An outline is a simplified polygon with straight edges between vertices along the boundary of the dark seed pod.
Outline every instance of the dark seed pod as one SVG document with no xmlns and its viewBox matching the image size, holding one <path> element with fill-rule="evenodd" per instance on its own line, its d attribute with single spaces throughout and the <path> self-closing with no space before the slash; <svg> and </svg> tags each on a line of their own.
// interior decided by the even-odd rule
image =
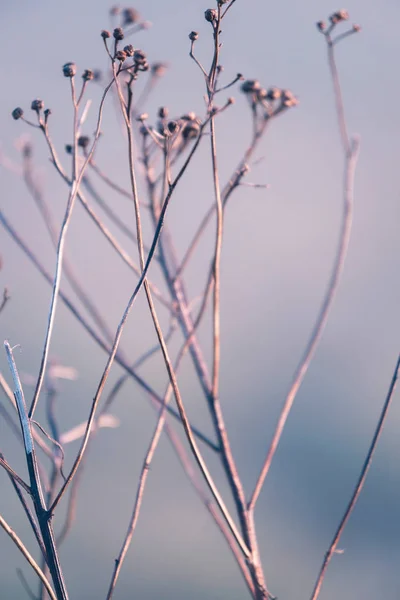
<svg viewBox="0 0 400 600">
<path fill-rule="evenodd" d="M 74 77 L 76 74 L 76 64 L 72 62 L 67 62 L 69 63 L 64 64 L 63 69 L 63 73 L 65 77 L 70 78 Z"/>
<path fill-rule="evenodd" d="M 23 115 L 24 113 L 22 108 L 18 107 L 12 111 L 12 116 L 14 120 L 18 120 L 23 117 Z"/>
</svg>

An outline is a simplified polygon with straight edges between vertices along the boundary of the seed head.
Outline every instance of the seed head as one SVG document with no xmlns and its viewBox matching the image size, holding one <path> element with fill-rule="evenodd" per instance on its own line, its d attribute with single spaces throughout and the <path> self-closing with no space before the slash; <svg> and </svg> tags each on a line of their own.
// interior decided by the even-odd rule
<svg viewBox="0 0 400 600">
<path fill-rule="evenodd" d="M 178 123 L 175 121 L 169 121 L 167 127 L 169 132 L 172 134 L 176 133 L 179 127 Z"/>
<path fill-rule="evenodd" d="M 134 53 L 133 57 L 134 59 L 135 65 L 138 66 L 144 65 L 147 61 L 146 54 L 141 50 L 135 50 Z"/>
<path fill-rule="evenodd" d="M 47 123 L 47 121 L 49 117 L 52 113 L 51 109 L 48 108 L 44 110 L 45 123 Z"/>
<path fill-rule="evenodd" d="M 85 69 L 82 75 L 83 80 L 86 81 L 90 81 L 94 79 L 94 73 L 93 71 L 89 69 Z"/>
<path fill-rule="evenodd" d="M 146 120 L 147 120 L 149 115 L 147 113 L 143 113 L 141 114 L 137 117 L 137 121 L 142 122 L 142 123 Z"/>
<path fill-rule="evenodd" d="M 105 40 L 111 37 L 111 35 L 109 31 L 107 30 L 102 30 L 101 33 L 101 38 L 102 36 L 103 40 Z"/>
<path fill-rule="evenodd" d="M 12 116 L 14 120 L 19 120 L 22 116 L 23 118 L 23 109 L 19 107 L 16 107 L 12 112 Z"/>
<path fill-rule="evenodd" d="M 122 28 L 120 27 L 116 27 L 113 32 L 113 36 L 115 40 L 120 41 L 124 39 L 124 33 Z"/>
<path fill-rule="evenodd" d="M 83 135 L 78 138 L 78 146 L 84 148 L 85 148 L 89 145 L 90 141 L 90 140 L 89 136 L 88 136 Z"/>
<path fill-rule="evenodd" d="M 273 87 L 269 89 L 267 93 L 266 99 L 273 101 L 279 99 L 281 96 L 282 92 L 279 88 Z"/>
<path fill-rule="evenodd" d="M 65 150 L 67 154 L 72 154 L 72 145 L 70 144 L 66 144 L 65 146 Z"/>
<path fill-rule="evenodd" d="M 189 39 L 194 42 L 195 41 L 197 40 L 199 36 L 198 32 L 194 31 L 192 31 L 189 35 Z"/>
<path fill-rule="evenodd" d="M 115 58 L 121 62 L 121 63 L 125 61 L 127 57 L 126 53 L 122 50 L 118 51 L 117 51 L 115 55 Z"/>
<path fill-rule="evenodd" d="M 168 112 L 169 114 L 168 108 L 164 106 L 165 107 L 160 107 L 158 111 L 158 115 L 160 119 L 166 119 L 168 116 Z"/>
<path fill-rule="evenodd" d="M 218 13 L 216 9 L 207 9 L 204 14 L 206 21 L 212 23 L 216 21 L 218 17 Z"/>
<path fill-rule="evenodd" d="M 200 128 L 200 126 L 197 120 L 190 120 L 184 126 L 182 130 L 182 137 L 186 140 L 195 138 L 199 134 Z"/>
<path fill-rule="evenodd" d="M 359 32 L 361 30 L 361 26 L 357 24 L 354 24 L 353 27 L 353 31 L 355 32 Z"/>
<path fill-rule="evenodd" d="M 109 11 L 111 16 L 116 16 L 121 13 L 121 8 L 117 5 L 115 5 L 109 9 L 111 10 Z"/>
<path fill-rule="evenodd" d="M 243 93 L 248 94 L 256 92 L 261 88 L 260 84 L 258 80 L 247 80 L 242 84 L 241 89 Z"/>
<path fill-rule="evenodd" d="M 136 23 L 140 21 L 140 17 L 139 13 L 136 9 L 132 8 L 125 8 L 122 12 L 123 26 L 130 25 Z"/>
<path fill-rule="evenodd" d="M 44 102 L 40 99 L 36 99 L 32 101 L 31 105 L 31 109 L 36 112 L 39 113 L 44 107 Z"/>
<path fill-rule="evenodd" d="M 282 102 L 283 106 L 287 107 L 287 108 L 295 106 L 298 104 L 298 100 L 290 90 L 283 90 L 282 93 Z"/>
<path fill-rule="evenodd" d="M 321 32 L 323 32 L 326 28 L 326 23 L 323 21 L 318 21 L 316 25 L 318 30 Z"/>
<path fill-rule="evenodd" d="M 69 63 L 64 64 L 63 69 L 63 73 L 65 77 L 70 78 L 74 77 L 76 73 L 77 67 L 76 69 L 76 64 L 72 62 L 67 62 Z"/>
<path fill-rule="evenodd" d="M 128 57 L 132 57 L 134 54 L 134 49 L 132 45 L 131 44 L 124 46 L 124 51 Z"/>
<path fill-rule="evenodd" d="M 337 11 L 330 16 L 329 19 L 332 24 L 336 24 L 342 21 L 347 20 L 349 19 L 349 15 L 347 11 L 348 10 L 342 9 L 338 11 Z"/>
</svg>

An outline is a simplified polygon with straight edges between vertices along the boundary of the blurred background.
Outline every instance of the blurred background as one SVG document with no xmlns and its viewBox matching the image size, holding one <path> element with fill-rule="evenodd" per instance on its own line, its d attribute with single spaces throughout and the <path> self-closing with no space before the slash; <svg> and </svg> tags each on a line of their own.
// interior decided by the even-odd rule
<svg viewBox="0 0 400 600">
<path fill-rule="evenodd" d="M 299 98 L 299 105 L 274 121 L 258 150 L 247 181 L 269 185 L 268 189 L 239 188 L 231 199 L 226 213 L 222 267 L 222 334 L 221 401 L 234 453 L 247 493 L 253 488 L 294 371 L 309 336 L 327 284 L 336 247 L 341 216 L 343 158 L 339 140 L 324 41 L 314 24 L 340 8 L 327 0 L 267 2 L 238 0 L 224 21 L 221 60 L 224 84 L 240 72 L 266 86 L 288 88 Z M 360 24 L 363 30 L 337 46 L 337 57 L 349 130 L 360 135 L 361 147 L 356 176 L 354 228 L 344 273 L 323 339 L 297 398 L 255 512 L 259 541 L 269 588 L 281 600 L 309 598 L 321 561 L 353 490 L 387 391 L 399 350 L 400 279 L 398 275 L 400 205 L 398 184 L 399 120 L 397 107 L 400 5 L 394 0 L 371 1 L 349 0 L 350 22 Z M 29 117 L 31 100 L 40 97 L 51 110 L 50 132 L 67 171 L 71 161 L 63 147 L 72 141 L 72 112 L 68 81 L 62 76 L 62 64 L 74 60 L 80 72 L 89 67 L 107 72 L 108 65 L 99 31 L 111 28 L 108 1 L 1 0 L 2 41 L 0 119 L 2 211 L 52 273 L 56 258 L 44 224 L 20 176 L 20 146 L 28 140 L 33 146 L 36 179 L 60 224 L 69 192 L 53 168 L 40 132 L 11 119 L 11 110 L 20 105 Z M 116 589 L 115 598 L 246 599 L 246 587 L 223 539 L 184 474 L 166 438 L 162 439 L 151 468 L 138 525 Z M 91 444 L 79 491 L 75 526 L 60 552 L 71 600 L 104 598 L 131 512 L 142 462 L 156 419 L 144 393 L 130 380 L 122 390 L 111 411 L 120 421 L 119 429 L 102 429 Z M 400 598 L 400 536 L 399 397 L 397 393 L 362 495 L 339 545 L 345 552 L 332 558 L 320 599 Z M 202 15 L 209 5 L 201 0 L 138 0 L 134 6 L 153 26 L 130 40 L 147 53 L 150 62 L 161 61 L 169 65 L 145 107 L 154 123 L 159 106 L 167 106 L 174 118 L 191 111 L 204 115 L 204 80 L 189 55 L 189 31 L 198 30 L 197 56 L 208 65 L 212 50 L 210 27 Z M 37 375 L 43 346 L 51 289 L 2 228 L 0 288 L 9 287 L 11 298 L 0 317 L 1 340 L 10 339 L 29 401 L 33 392 L 28 375 Z M 115 330 L 136 281 L 77 204 L 68 234 L 66 252 L 79 278 Z M 63 432 L 85 420 L 107 358 L 60 302 L 50 354 L 53 359 L 78 371 L 77 381 L 60 381 L 56 412 Z M 208 144 L 204 142 L 178 188 L 167 217 L 180 256 L 213 198 Z M 221 183 L 227 182 L 250 141 L 251 121 L 248 104 L 237 86 L 227 92 L 238 101 L 218 119 L 217 130 Z M 115 114 L 115 103 L 108 99 L 96 160 L 113 180 L 128 188 L 126 140 Z M 0 533 L 0 597 L 5 600 L 27 597 L 15 573 L 20 567 L 35 590 L 37 581 L 4 531 Z M 157 341 L 142 292 L 123 332 L 122 347 L 132 362 Z M 212 437 L 208 411 L 189 359 L 184 362 L 178 378 L 191 421 Z M 36 545 L 8 477 L 1 471 L 0 511 L 37 557 Z M 214 225 L 210 226 L 187 272 L 187 284 L 193 299 L 203 290 L 213 245 Z M 0 415 L 0 449 L 20 474 L 26 476 L 22 448 Z M 158 355 L 139 371 L 161 395 L 168 379 Z M 95 183 L 128 225 L 134 227 L 133 204 Z M 228 505 L 233 509 L 224 475 L 212 451 L 203 450 Z M 90 83 L 87 97 L 94 99 L 83 132 L 93 134 L 101 87 Z M 199 334 L 210 362 L 211 323 L 207 318 Z M 70 466 L 80 444 L 66 445 L 66 464 Z M 114 365 L 105 393 L 123 372 Z M 11 385 L 7 361 L 1 352 L 0 369 Z M 137 261 L 135 245 L 124 239 L 123 245 Z M 162 280 L 153 264 L 149 276 L 162 287 Z M 163 330 L 168 330 L 168 315 L 160 308 Z M 60 529 L 65 502 L 54 522 Z M 45 423 L 42 403 L 36 417 Z M 173 425 L 184 441 L 179 425 Z"/>
</svg>

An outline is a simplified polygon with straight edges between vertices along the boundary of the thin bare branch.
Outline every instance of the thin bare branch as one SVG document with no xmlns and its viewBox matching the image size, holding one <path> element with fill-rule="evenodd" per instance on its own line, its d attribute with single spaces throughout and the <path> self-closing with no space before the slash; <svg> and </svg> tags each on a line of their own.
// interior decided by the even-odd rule
<svg viewBox="0 0 400 600">
<path fill-rule="evenodd" d="M 400 367 L 400 355 L 399 355 L 387 395 L 369 449 L 358 480 L 350 500 L 333 538 L 328 550 L 325 555 L 313 592 L 311 596 L 311 600 L 317 600 L 328 566 L 333 555 L 337 552 L 337 548 L 342 534 L 361 493 L 371 464 L 376 447 L 383 429 L 384 424 L 392 401 L 399 375 Z"/>
<path fill-rule="evenodd" d="M 3 529 L 9 536 L 23 555 L 32 568 L 36 573 L 43 583 L 51 599 L 52 600 L 58 600 L 49 582 L 46 578 L 43 572 L 38 565 L 21 540 L 15 532 L 8 524 L 0 514 L 0 525 Z"/>
</svg>

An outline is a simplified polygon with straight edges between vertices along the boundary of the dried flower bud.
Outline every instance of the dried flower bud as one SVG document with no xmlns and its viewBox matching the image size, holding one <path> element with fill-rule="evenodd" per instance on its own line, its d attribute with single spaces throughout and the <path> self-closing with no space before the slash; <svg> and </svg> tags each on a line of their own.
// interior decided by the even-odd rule
<svg viewBox="0 0 400 600">
<path fill-rule="evenodd" d="M 290 107 L 295 106 L 299 103 L 297 99 L 290 90 L 283 90 L 282 93 L 282 104 L 286 107 Z"/>
<path fill-rule="evenodd" d="M 65 150 L 67 154 L 72 154 L 72 145 L 70 144 L 66 144 L 65 146 Z"/>
<path fill-rule="evenodd" d="M 89 69 L 85 69 L 82 75 L 83 80 L 86 81 L 90 81 L 94 79 L 94 73 L 93 71 Z"/>
<path fill-rule="evenodd" d="M 336 24 L 342 21 L 347 20 L 349 19 L 349 15 L 347 11 L 348 10 L 342 9 L 332 14 L 329 18 L 332 24 Z"/>
<path fill-rule="evenodd" d="M 337 12 L 337 16 L 339 20 L 347 20 L 349 19 L 349 15 L 347 10 L 343 9 L 342 9 Z"/>
<path fill-rule="evenodd" d="M 206 21 L 212 23 L 216 21 L 218 17 L 218 13 L 216 9 L 207 9 L 204 14 Z"/>
<path fill-rule="evenodd" d="M 167 127 L 169 132 L 172 134 L 176 133 L 179 127 L 178 123 L 175 121 L 169 121 Z"/>
<path fill-rule="evenodd" d="M 148 119 L 148 115 L 149 116 L 147 113 L 143 113 L 141 114 L 137 117 L 137 121 L 142 122 L 143 122 Z"/>
<path fill-rule="evenodd" d="M 160 119 L 165 119 L 169 116 L 168 115 L 169 112 L 167 107 L 160 107 L 158 111 L 158 115 Z"/>
<path fill-rule="evenodd" d="M 266 98 L 267 99 L 271 101 L 278 100 L 281 96 L 282 92 L 279 88 L 273 87 L 268 90 Z"/>
<path fill-rule="evenodd" d="M 136 9 L 132 8 L 125 8 L 122 12 L 123 26 L 130 25 L 136 23 L 140 21 L 140 17 L 139 13 Z"/>
<path fill-rule="evenodd" d="M 361 26 L 357 24 L 354 24 L 353 27 L 353 31 L 355 32 L 359 32 L 361 30 Z"/>
<path fill-rule="evenodd" d="M 242 92 L 247 94 L 248 93 L 252 93 L 256 92 L 261 88 L 260 84 L 258 80 L 245 80 L 241 87 Z"/>
<path fill-rule="evenodd" d="M 181 119 L 187 121 L 193 121 L 197 119 L 196 114 L 192 111 L 182 116 Z"/>
<path fill-rule="evenodd" d="M 90 138 L 87 136 L 83 135 L 78 138 L 78 146 L 84 148 L 86 148 L 90 143 Z"/>
<path fill-rule="evenodd" d="M 190 139 L 192 139 L 198 136 L 200 130 L 200 126 L 197 120 L 192 120 L 187 122 L 184 126 L 182 130 L 182 136 L 185 140 Z"/>
<path fill-rule="evenodd" d="M 44 107 L 44 102 L 40 99 L 36 99 L 32 101 L 31 105 L 31 109 L 36 112 L 39 113 Z"/>
<path fill-rule="evenodd" d="M 115 53 L 115 58 L 121 62 L 123 62 L 125 61 L 127 57 L 126 53 L 122 50 L 120 50 Z"/>
<path fill-rule="evenodd" d="M 23 109 L 19 107 L 16 107 L 12 112 L 12 116 L 14 120 L 18 120 L 23 117 Z"/>
<path fill-rule="evenodd" d="M 133 55 L 134 61 L 137 66 L 145 64 L 147 60 L 146 55 L 142 50 L 136 50 Z"/>
<path fill-rule="evenodd" d="M 268 93 L 266 89 L 264 87 L 256 92 L 257 98 L 260 101 L 268 99 Z"/>
<path fill-rule="evenodd" d="M 117 5 L 115 5 L 109 9 L 111 10 L 109 11 L 111 16 L 116 16 L 121 13 L 121 8 Z"/>
<path fill-rule="evenodd" d="M 134 48 L 131 44 L 124 46 L 124 51 L 128 57 L 132 57 L 134 54 Z"/>
<path fill-rule="evenodd" d="M 72 62 L 67 62 L 69 63 L 64 64 L 63 69 L 63 73 L 65 77 L 70 78 L 74 77 L 76 73 L 76 64 Z"/>
<path fill-rule="evenodd" d="M 198 32 L 194 31 L 192 31 L 189 35 L 189 39 L 194 42 L 195 41 L 199 38 L 199 36 Z"/>
<path fill-rule="evenodd" d="M 316 23 L 317 29 L 322 32 L 326 29 L 326 25 L 324 21 L 320 21 Z"/>
<path fill-rule="evenodd" d="M 48 118 L 52 113 L 51 109 L 48 108 L 44 110 L 45 121 L 46 119 L 46 122 Z"/>
<path fill-rule="evenodd" d="M 235 98 L 233 97 L 228 97 L 226 104 L 229 105 L 231 105 L 235 103 Z"/>
<path fill-rule="evenodd" d="M 167 67 L 167 63 L 157 62 L 151 65 L 151 74 L 156 77 L 161 77 L 165 74 Z"/>
<path fill-rule="evenodd" d="M 116 27 L 113 32 L 113 36 L 115 40 L 120 41 L 124 39 L 124 33 L 122 28 L 120 27 Z"/>
<path fill-rule="evenodd" d="M 101 33 L 101 38 L 102 36 L 103 40 L 105 40 L 111 37 L 111 35 L 109 31 L 107 30 L 102 30 Z"/>
</svg>

